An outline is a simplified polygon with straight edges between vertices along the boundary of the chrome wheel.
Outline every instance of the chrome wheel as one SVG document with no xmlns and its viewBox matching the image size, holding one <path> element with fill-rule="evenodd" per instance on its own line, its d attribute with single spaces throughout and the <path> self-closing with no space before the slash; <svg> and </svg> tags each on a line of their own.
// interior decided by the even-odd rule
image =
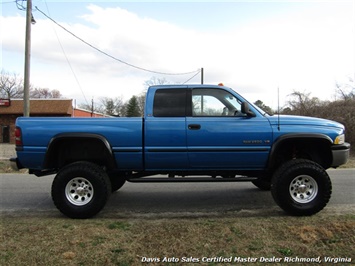
<svg viewBox="0 0 355 266">
<path fill-rule="evenodd" d="M 71 179 L 66 186 L 65 191 L 65 195 L 68 201 L 74 205 L 77 206 L 82 206 L 87 204 L 92 200 L 94 193 L 93 185 L 86 179 L 82 177 L 78 177 Z"/>
<path fill-rule="evenodd" d="M 298 203 L 306 203 L 310 202 L 317 196 L 318 192 L 318 187 L 317 183 L 315 179 L 308 175 L 299 175 L 291 181 L 289 188 L 289 192 L 291 196 L 292 199 Z"/>
</svg>

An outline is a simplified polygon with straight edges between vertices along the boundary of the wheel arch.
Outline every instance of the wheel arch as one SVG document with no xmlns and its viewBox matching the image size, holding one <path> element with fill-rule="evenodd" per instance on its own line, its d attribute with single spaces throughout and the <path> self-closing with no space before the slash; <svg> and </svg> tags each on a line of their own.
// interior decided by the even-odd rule
<svg viewBox="0 0 355 266">
<path fill-rule="evenodd" d="M 280 136 L 274 143 L 270 152 L 268 164 L 268 169 L 275 169 L 283 163 L 288 160 L 297 158 L 308 159 L 313 161 L 317 163 L 326 169 L 331 166 L 332 158 L 331 146 L 333 142 L 329 136 L 323 134 L 313 133 L 302 134 L 298 133 L 293 133 Z"/>
<path fill-rule="evenodd" d="M 49 142 L 44 162 L 44 169 L 51 169 L 55 168 L 58 169 L 70 163 L 77 161 L 90 161 L 106 167 L 109 169 L 116 169 L 116 164 L 111 147 L 107 139 L 103 136 L 99 134 L 87 133 L 60 133 L 52 138 Z"/>
</svg>

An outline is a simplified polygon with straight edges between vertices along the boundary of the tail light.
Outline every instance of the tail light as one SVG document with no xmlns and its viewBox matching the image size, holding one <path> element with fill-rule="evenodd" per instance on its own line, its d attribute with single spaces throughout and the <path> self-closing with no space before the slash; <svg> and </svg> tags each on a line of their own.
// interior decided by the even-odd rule
<svg viewBox="0 0 355 266">
<path fill-rule="evenodd" d="M 22 133 L 20 128 L 18 127 L 16 127 L 15 132 L 15 142 L 16 146 L 21 146 L 23 145 L 22 140 Z"/>
</svg>

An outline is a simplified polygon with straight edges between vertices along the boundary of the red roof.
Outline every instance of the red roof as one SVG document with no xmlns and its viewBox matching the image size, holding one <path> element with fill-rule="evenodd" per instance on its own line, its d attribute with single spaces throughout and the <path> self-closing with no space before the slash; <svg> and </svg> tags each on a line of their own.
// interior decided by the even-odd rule
<svg viewBox="0 0 355 266">
<path fill-rule="evenodd" d="M 68 99 L 30 99 L 30 114 L 35 115 L 60 115 L 71 116 L 73 108 L 72 105 L 72 100 Z M 0 114 L 13 114 L 17 115 L 19 114 L 23 114 L 24 108 L 24 100 L 12 99 L 10 106 L 0 106 Z"/>
</svg>

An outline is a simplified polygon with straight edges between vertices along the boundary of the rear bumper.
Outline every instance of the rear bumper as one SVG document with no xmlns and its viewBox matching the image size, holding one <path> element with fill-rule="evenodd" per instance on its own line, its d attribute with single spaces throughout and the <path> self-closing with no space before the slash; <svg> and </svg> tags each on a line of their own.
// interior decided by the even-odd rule
<svg viewBox="0 0 355 266">
<path fill-rule="evenodd" d="M 343 143 L 345 144 L 337 145 L 332 145 L 332 154 L 333 156 L 332 167 L 337 167 L 346 163 L 348 160 L 350 153 L 350 146 L 352 146 L 348 143 Z"/>
<path fill-rule="evenodd" d="M 16 171 L 17 171 L 24 168 L 19 161 L 18 158 L 10 158 L 10 164 L 12 169 Z"/>
</svg>

